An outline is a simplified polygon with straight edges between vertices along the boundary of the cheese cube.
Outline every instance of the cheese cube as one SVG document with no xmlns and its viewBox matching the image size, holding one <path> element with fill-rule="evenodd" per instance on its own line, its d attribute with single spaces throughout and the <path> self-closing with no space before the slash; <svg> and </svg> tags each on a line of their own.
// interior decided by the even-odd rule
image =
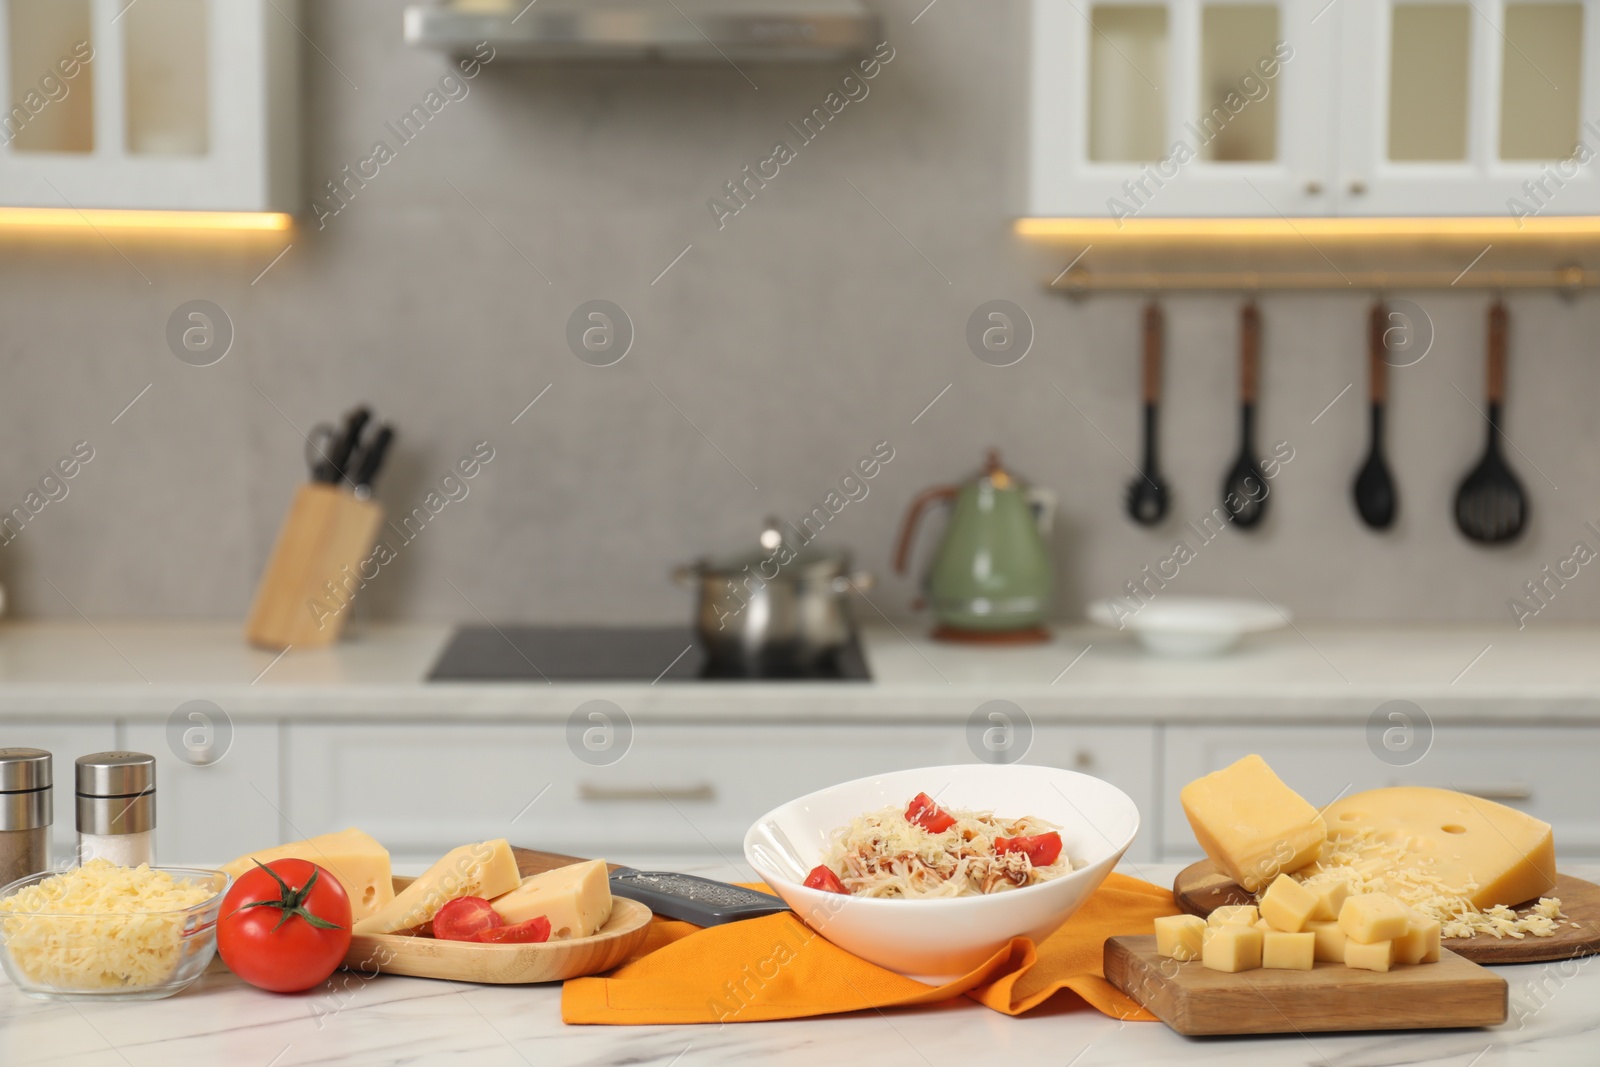
<svg viewBox="0 0 1600 1067">
<path fill-rule="evenodd" d="M 1511 906 L 1548 894 L 1555 884 L 1556 868 L 1551 825 L 1507 806 L 1450 790 L 1427 787 L 1394 787 L 1353 794 L 1330 805 L 1326 813 L 1328 825 L 1349 833 L 1371 828 L 1382 843 L 1400 846 L 1421 859 L 1428 871 L 1453 892 L 1467 896 L 1481 910 L 1500 904 Z"/>
<path fill-rule="evenodd" d="M 1346 938 L 1336 921 L 1312 921 L 1307 924 L 1306 931 L 1314 936 L 1315 941 L 1314 960 L 1338 963 L 1344 963 Z"/>
<path fill-rule="evenodd" d="M 1441 924 L 1414 911 L 1410 911 L 1408 932 L 1394 942 L 1394 962 L 1406 964 L 1437 963 L 1440 959 L 1441 939 Z"/>
<path fill-rule="evenodd" d="M 1261 930 L 1264 934 L 1275 929 L 1267 919 L 1263 918 L 1258 920 L 1252 925 L 1257 929 Z"/>
<path fill-rule="evenodd" d="M 1370 944 L 1402 937 L 1409 929 L 1409 913 L 1406 907 L 1387 894 L 1371 893 L 1347 898 L 1341 909 L 1338 923 L 1342 932 L 1353 941 L 1364 944 Z"/>
<path fill-rule="evenodd" d="M 1260 917 L 1256 905 L 1227 905 L 1215 909 L 1207 919 L 1207 923 L 1213 926 L 1227 924 L 1253 925 Z"/>
<path fill-rule="evenodd" d="M 1364 943 L 1347 938 L 1344 953 L 1344 964 L 1350 968 L 1382 972 L 1389 972 L 1393 959 L 1393 941 L 1387 940 Z"/>
<path fill-rule="evenodd" d="M 1258 755 L 1253 754 L 1184 786 L 1179 798 L 1200 846 L 1242 887 L 1253 894 L 1268 884 L 1280 873 L 1291 873 L 1316 859 L 1327 836 L 1325 821 L 1313 806 L 1289 789 Z"/>
<path fill-rule="evenodd" d="M 1316 909 L 1311 916 L 1312 920 L 1336 922 L 1341 908 L 1349 893 L 1348 882 L 1334 881 L 1325 883 L 1309 888 L 1317 900 Z"/>
<path fill-rule="evenodd" d="M 324 834 L 301 841 L 256 851 L 240 857 L 219 869 L 236 879 L 255 868 L 255 860 L 263 864 L 286 858 L 307 860 L 324 868 L 337 879 L 349 898 L 353 922 L 359 922 L 388 905 L 394 898 L 390 855 L 380 843 L 359 829 L 351 828 L 335 833 Z"/>
<path fill-rule="evenodd" d="M 1303 930 L 1317 908 L 1318 897 L 1287 874 L 1281 874 L 1273 881 L 1260 901 L 1259 909 L 1261 916 L 1277 930 L 1290 933 L 1297 933 Z"/>
<path fill-rule="evenodd" d="M 1253 926 L 1231 923 L 1209 929 L 1209 935 L 1205 940 L 1202 953 L 1203 966 L 1209 969 L 1232 973 L 1260 968 L 1262 960 L 1263 934 Z"/>
<path fill-rule="evenodd" d="M 464 896 L 497 897 L 517 887 L 522 878 L 509 843 L 504 838 L 461 846 L 448 853 L 398 894 L 388 906 L 353 925 L 353 933 L 359 935 L 393 933 L 412 929 L 427 924 L 448 901 Z"/>
<path fill-rule="evenodd" d="M 1280 969 L 1313 970 L 1315 954 L 1315 935 L 1311 933 L 1300 933 L 1269 931 L 1263 935 L 1263 947 L 1262 964 L 1263 968 Z"/>
<path fill-rule="evenodd" d="M 592 860 L 527 877 L 514 889 L 490 901 L 491 907 L 509 925 L 542 916 L 548 918 L 552 927 L 551 940 L 588 937 L 595 933 L 609 918 L 612 908 L 607 866 L 603 860 Z"/>
<path fill-rule="evenodd" d="M 1154 920 L 1158 954 L 1182 962 L 1198 959 L 1202 951 L 1202 936 L 1207 927 L 1206 922 L 1195 915 L 1160 916 Z"/>
</svg>

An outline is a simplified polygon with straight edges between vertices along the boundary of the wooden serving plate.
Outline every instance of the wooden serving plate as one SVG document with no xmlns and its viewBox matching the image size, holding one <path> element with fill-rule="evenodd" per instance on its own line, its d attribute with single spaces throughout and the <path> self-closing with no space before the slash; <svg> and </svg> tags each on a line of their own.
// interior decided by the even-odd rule
<svg viewBox="0 0 1600 1067">
<path fill-rule="evenodd" d="M 1192 1036 L 1495 1026 L 1505 1022 L 1508 1015 L 1508 983 L 1502 978 L 1446 949 L 1437 964 L 1401 965 L 1386 973 L 1353 970 L 1337 963 L 1319 962 L 1312 971 L 1259 969 L 1233 974 L 1207 969 L 1198 961 L 1180 963 L 1157 955 L 1155 936 L 1113 937 L 1105 945 L 1104 970 L 1105 978 L 1180 1034 Z"/>
<path fill-rule="evenodd" d="M 489 984 L 522 984 L 561 981 L 611 970 L 627 960 L 647 939 L 653 915 L 648 907 L 632 900 L 615 896 L 611 916 L 601 929 L 591 937 L 534 944 L 480 944 L 394 934 L 352 936 L 343 967 L 369 975 L 379 973 Z M 512 848 L 523 877 L 583 861 L 579 858 Z M 397 893 L 415 879 L 395 876 L 392 882 Z"/>
<path fill-rule="evenodd" d="M 1482 935 L 1472 938 L 1446 938 L 1442 947 L 1467 960 L 1482 964 L 1503 964 L 1554 961 L 1600 954 L 1600 886 L 1571 876 L 1558 874 L 1555 889 L 1547 895 L 1560 899 L 1567 919 L 1557 920 L 1556 932 L 1551 937 L 1498 938 Z M 1174 900 L 1183 911 L 1204 918 L 1223 905 L 1256 903 L 1255 897 L 1238 886 L 1214 861 L 1207 859 L 1191 865 L 1179 873 L 1173 885 Z M 1527 907 L 1519 908 L 1519 914 L 1527 914 Z"/>
</svg>

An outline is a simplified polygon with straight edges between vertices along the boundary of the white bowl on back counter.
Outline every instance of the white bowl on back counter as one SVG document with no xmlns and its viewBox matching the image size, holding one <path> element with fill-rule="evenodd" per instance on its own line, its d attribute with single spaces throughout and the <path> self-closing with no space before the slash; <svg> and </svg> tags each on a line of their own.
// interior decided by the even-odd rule
<svg viewBox="0 0 1600 1067">
<path fill-rule="evenodd" d="M 1132 631 L 1147 650 L 1158 655 L 1181 657 L 1215 656 L 1234 648 L 1246 634 L 1279 629 L 1289 624 L 1290 616 L 1286 609 L 1264 600 L 1216 597 L 1158 597 L 1142 603 L 1122 597 L 1090 602 L 1086 612 L 1091 621 L 1112 629 Z"/>
<path fill-rule="evenodd" d="M 1141 823 L 1137 807 L 1127 795 L 1107 782 L 1081 773 L 1041 766 L 970 764 L 901 771 L 839 784 L 791 801 L 762 816 L 744 836 L 745 859 L 802 920 L 838 947 L 895 972 L 933 982 L 961 975 L 981 964 L 1015 937 L 1026 937 L 1037 944 L 1067 921 L 1107 877 L 1132 842 Z M 904 806 L 919 793 L 929 793 L 942 808 L 990 811 L 1002 819 L 1036 818 L 1057 824 L 1073 871 L 1048 881 L 998 893 L 929 899 L 851 896 L 805 887 L 806 874 L 823 861 L 835 831 L 862 815 L 890 806 Z"/>
</svg>

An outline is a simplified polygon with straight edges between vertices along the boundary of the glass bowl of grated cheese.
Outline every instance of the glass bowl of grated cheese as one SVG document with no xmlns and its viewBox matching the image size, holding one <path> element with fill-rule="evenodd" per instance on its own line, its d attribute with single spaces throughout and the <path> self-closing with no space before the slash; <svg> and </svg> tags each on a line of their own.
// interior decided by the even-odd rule
<svg viewBox="0 0 1600 1067">
<path fill-rule="evenodd" d="M 41 999 L 145 1000 L 171 996 L 196 981 L 215 954 L 217 920 L 229 876 L 218 870 L 169 867 L 119 867 L 101 858 L 63 873 L 46 872 L 25 877 L 0 888 L 0 965 L 22 993 Z"/>
</svg>

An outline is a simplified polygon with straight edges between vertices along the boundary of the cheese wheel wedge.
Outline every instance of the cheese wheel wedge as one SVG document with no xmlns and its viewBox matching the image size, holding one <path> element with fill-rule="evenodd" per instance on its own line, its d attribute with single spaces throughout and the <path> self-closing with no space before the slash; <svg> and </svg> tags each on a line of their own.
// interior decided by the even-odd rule
<svg viewBox="0 0 1600 1067">
<path fill-rule="evenodd" d="M 1315 808 L 1283 783 L 1259 755 L 1251 754 L 1224 768 L 1189 783 L 1180 792 L 1180 802 L 1202 849 L 1242 887 L 1253 894 L 1268 885 L 1280 874 L 1292 873 L 1316 859 L 1326 838 L 1326 825 Z"/>
<path fill-rule="evenodd" d="M 492 907 L 509 926 L 543 915 L 552 925 L 551 940 L 588 937 L 595 933 L 609 919 L 613 904 L 609 884 L 607 866 L 604 860 L 593 860 L 527 877 L 517 888 L 490 901 Z"/>
<path fill-rule="evenodd" d="M 303 859 L 317 864 L 336 876 L 349 898 L 353 922 L 358 922 L 387 906 L 394 898 L 390 854 L 380 843 L 359 829 L 350 828 L 339 832 L 321 835 L 297 842 L 251 852 L 219 868 L 236 880 L 255 867 L 255 860 L 264 864 L 281 859 Z"/>
<path fill-rule="evenodd" d="M 353 933 L 359 935 L 392 933 L 411 930 L 429 922 L 449 900 L 467 896 L 490 898 L 504 894 L 517 886 L 521 878 L 516 861 L 506 838 L 460 846 L 448 853 L 397 895 L 389 905 L 353 925 Z"/>
</svg>

